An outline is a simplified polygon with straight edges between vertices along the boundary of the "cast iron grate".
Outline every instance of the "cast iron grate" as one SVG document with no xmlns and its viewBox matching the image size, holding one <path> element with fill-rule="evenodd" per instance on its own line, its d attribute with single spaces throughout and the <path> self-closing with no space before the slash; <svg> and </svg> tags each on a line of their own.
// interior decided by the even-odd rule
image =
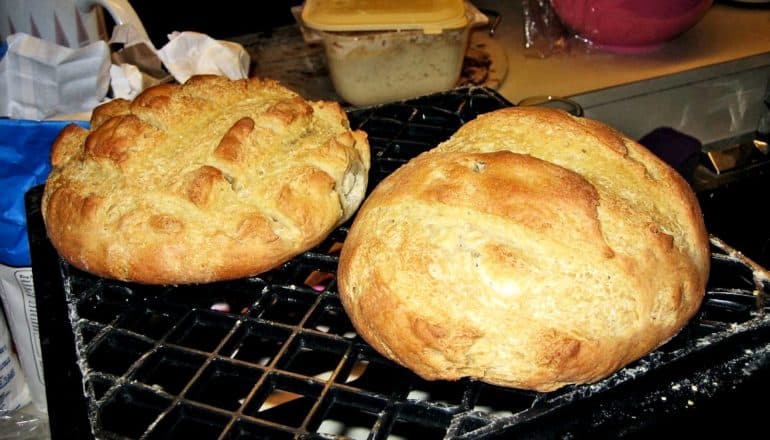
<svg viewBox="0 0 770 440">
<path fill-rule="evenodd" d="M 345 224 L 316 248 L 261 276 L 228 282 L 189 286 L 147 286 L 106 280 L 78 271 L 61 260 L 41 261 L 33 251 L 33 267 L 53 266 L 53 282 L 63 293 L 75 343 L 77 366 L 65 365 L 82 375 L 88 423 L 95 438 L 181 439 L 314 438 L 466 439 L 537 432 L 632 432 L 644 412 L 674 412 L 741 379 L 733 371 L 758 356 L 769 357 L 770 323 L 766 315 L 769 282 L 765 271 L 714 238 L 712 273 L 703 310 L 678 336 L 654 352 L 599 383 L 543 393 L 497 387 L 471 380 L 428 382 L 380 356 L 356 335 L 336 295 L 335 269 L 347 229 Z M 369 132 L 373 161 L 370 189 L 406 160 L 447 138 L 463 123 L 484 112 L 511 105 L 491 90 L 471 87 L 405 102 L 350 111 L 352 125 Z M 48 245 L 36 210 L 38 221 L 29 223 L 33 246 Z M 31 206 L 39 206 L 40 186 L 31 192 Z M 46 370 L 62 361 L 46 356 Z"/>
</svg>

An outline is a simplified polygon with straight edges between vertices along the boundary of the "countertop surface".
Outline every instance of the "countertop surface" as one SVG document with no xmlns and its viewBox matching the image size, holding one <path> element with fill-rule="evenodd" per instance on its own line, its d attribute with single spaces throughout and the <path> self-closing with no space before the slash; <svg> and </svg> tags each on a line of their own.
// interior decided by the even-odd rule
<svg viewBox="0 0 770 440">
<path fill-rule="evenodd" d="M 760 55 L 770 57 L 770 8 L 759 6 L 749 7 L 731 3 L 715 3 L 699 23 L 689 30 L 658 48 L 649 52 L 624 54 L 612 53 L 576 46 L 570 50 L 539 57 L 534 50 L 525 47 L 524 27 L 525 21 L 521 1 L 474 0 L 475 5 L 500 12 L 502 18 L 498 26 L 495 37 L 505 47 L 508 57 L 508 72 L 498 91 L 514 103 L 528 96 L 550 95 L 567 97 L 640 81 L 647 80 Z"/>
</svg>

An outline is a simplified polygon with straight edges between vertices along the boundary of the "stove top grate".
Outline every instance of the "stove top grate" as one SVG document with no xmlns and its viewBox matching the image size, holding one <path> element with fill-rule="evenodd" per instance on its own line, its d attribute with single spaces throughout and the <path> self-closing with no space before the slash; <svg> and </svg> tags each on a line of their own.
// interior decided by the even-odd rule
<svg viewBox="0 0 770 440">
<path fill-rule="evenodd" d="M 528 433 L 632 432 L 642 424 L 640 415 L 673 413 L 698 403 L 743 380 L 742 372 L 760 359 L 770 359 L 770 321 L 768 317 L 768 273 L 719 240 L 712 237 L 712 272 L 704 305 L 692 323 L 664 346 L 599 383 L 544 393 L 498 387 L 467 379 L 455 382 L 427 381 L 383 358 L 357 336 L 340 303 L 335 278 L 339 250 L 350 225 L 343 225 L 318 247 L 261 276 L 227 282 L 186 286 L 147 286 L 102 279 L 77 270 L 61 260 L 52 252 L 39 216 L 40 186 L 28 193 L 33 265 L 36 287 L 46 301 L 38 299 L 47 379 L 53 385 L 62 373 L 49 367 L 55 365 L 82 382 L 85 414 L 77 414 L 95 438 L 180 439 L 314 438 L 467 439 Z M 492 90 L 470 87 L 401 103 L 350 111 L 352 125 L 369 132 L 373 161 L 370 189 L 408 159 L 449 137 L 459 126 L 483 112 L 510 105 Z M 72 399 L 49 391 L 52 432 L 72 422 L 55 423 Z M 45 327 L 45 314 L 55 315 L 71 327 L 69 335 Z M 65 343 L 74 339 L 75 357 L 69 359 L 51 346 Z"/>
</svg>

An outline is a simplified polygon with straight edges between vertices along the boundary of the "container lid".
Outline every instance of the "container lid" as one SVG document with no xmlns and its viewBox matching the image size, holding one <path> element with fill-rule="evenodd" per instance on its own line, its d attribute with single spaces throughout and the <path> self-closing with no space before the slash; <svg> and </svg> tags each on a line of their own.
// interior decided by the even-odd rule
<svg viewBox="0 0 770 440">
<path fill-rule="evenodd" d="M 306 0 L 302 13 L 302 20 L 310 28 L 325 31 L 374 31 L 397 30 L 422 30 L 426 33 L 439 33 L 445 29 L 456 29 L 466 26 L 468 22 L 465 11 L 465 4 L 463 0 Z"/>
</svg>

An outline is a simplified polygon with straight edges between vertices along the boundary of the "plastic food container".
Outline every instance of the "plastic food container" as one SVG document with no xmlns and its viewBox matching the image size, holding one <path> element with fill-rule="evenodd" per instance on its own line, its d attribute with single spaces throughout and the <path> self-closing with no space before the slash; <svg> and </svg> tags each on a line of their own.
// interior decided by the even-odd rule
<svg viewBox="0 0 770 440">
<path fill-rule="evenodd" d="M 361 106 L 385 103 L 447 90 L 455 86 L 459 78 L 471 28 L 488 23 L 488 18 L 472 5 L 462 0 L 415 0 L 386 2 L 375 0 L 307 0 L 297 15 L 307 42 L 320 42 L 323 46 L 331 79 L 338 95 L 352 105 Z"/>
</svg>

